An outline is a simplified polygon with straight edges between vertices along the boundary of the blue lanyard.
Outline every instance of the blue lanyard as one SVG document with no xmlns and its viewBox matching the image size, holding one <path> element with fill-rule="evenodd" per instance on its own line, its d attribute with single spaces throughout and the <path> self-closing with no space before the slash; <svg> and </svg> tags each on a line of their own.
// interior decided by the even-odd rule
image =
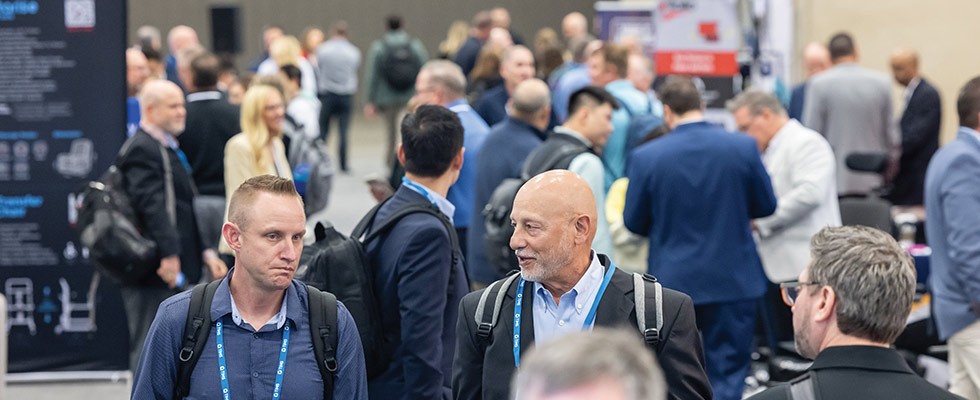
<svg viewBox="0 0 980 400">
<path fill-rule="evenodd" d="M 514 312 L 513 350 L 515 367 L 519 367 L 520 361 L 520 348 L 521 326 L 520 324 L 525 280 L 521 277 L 518 284 Z M 611 263 L 603 278 L 603 280 L 597 292 L 592 305 L 583 325 L 582 330 L 588 330 L 593 324 L 596 314 L 598 305 L 617 267 Z"/>
<path fill-rule="evenodd" d="M 434 205 L 438 207 L 438 205 L 434 199 L 431 196 L 426 189 L 425 189 L 420 185 L 414 182 L 403 176 L 402 179 L 402 183 L 408 186 L 416 191 L 423 196 Z"/>
<path fill-rule="evenodd" d="M 222 389 L 222 395 L 224 400 L 230 400 L 230 393 L 223 340 L 223 325 L 221 321 L 216 322 L 216 338 L 219 368 L 219 373 Z M 283 336 L 275 382 L 272 398 L 279 399 L 282 387 L 290 334 L 290 326 L 288 322 L 284 325 Z"/>
</svg>

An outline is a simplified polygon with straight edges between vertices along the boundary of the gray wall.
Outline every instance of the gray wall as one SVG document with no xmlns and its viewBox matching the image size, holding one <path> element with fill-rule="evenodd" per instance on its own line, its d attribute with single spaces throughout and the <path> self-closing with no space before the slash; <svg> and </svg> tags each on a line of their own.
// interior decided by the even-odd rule
<svg viewBox="0 0 980 400">
<path fill-rule="evenodd" d="M 325 30 L 335 20 L 344 19 L 349 23 L 352 42 L 364 51 L 384 30 L 383 18 L 390 13 L 402 14 L 407 32 L 420 38 L 434 57 L 439 42 L 444 39 L 451 21 L 458 19 L 469 21 L 477 10 L 501 6 L 508 8 L 512 16 L 512 27 L 530 42 L 538 28 L 549 26 L 559 31 L 561 18 L 568 12 L 581 11 L 591 19 L 593 14 L 593 0 L 501 0 L 497 2 L 483 2 L 471 0 L 359 0 L 349 1 L 287 0 L 274 2 L 267 0 L 163 0 L 136 0 L 128 2 L 130 43 L 134 40 L 136 29 L 142 25 L 152 25 L 161 29 L 166 47 L 166 33 L 173 25 L 186 24 L 196 29 L 203 44 L 209 48 L 211 43 L 210 8 L 217 6 L 239 6 L 242 51 L 238 58 L 238 66 L 241 71 L 261 53 L 261 27 L 267 24 L 280 25 L 290 34 L 299 36 L 307 25 L 317 25 Z"/>
</svg>

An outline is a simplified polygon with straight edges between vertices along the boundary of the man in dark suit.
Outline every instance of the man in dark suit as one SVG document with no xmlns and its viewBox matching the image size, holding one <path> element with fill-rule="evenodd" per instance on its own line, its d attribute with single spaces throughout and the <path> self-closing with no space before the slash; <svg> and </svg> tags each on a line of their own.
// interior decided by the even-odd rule
<svg viewBox="0 0 980 400">
<path fill-rule="evenodd" d="M 811 77 L 831 67 L 830 53 L 825 46 L 817 42 L 812 42 L 805 47 L 803 57 L 803 64 L 806 76 L 806 80 L 792 89 L 790 102 L 787 110 L 789 117 L 798 121 L 802 120 L 803 109 L 807 83 Z"/>
<path fill-rule="evenodd" d="M 704 336 L 707 371 L 717 400 L 741 399 L 745 377 L 749 369 L 758 300 L 765 294 L 767 282 L 751 231 L 750 220 L 771 215 L 777 206 L 769 176 L 763 165 L 756 142 L 749 137 L 732 133 L 704 121 L 699 93 L 691 78 L 671 77 L 665 82 L 661 94 L 667 124 L 673 129 L 670 134 L 641 146 L 634 151 L 627 175 L 629 179 L 624 211 L 625 226 L 632 232 L 649 238 L 648 272 L 658 277 L 665 286 L 690 295 L 694 301 L 698 325 Z"/>
<path fill-rule="evenodd" d="M 452 245 L 455 240 L 455 229 L 448 229 L 438 218 L 452 219 L 455 207 L 446 198 L 449 188 L 458 178 L 463 162 L 463 128 L 455 113 L 441 106 L 423 105 L 404 119 L 401 126 L 402 144 L 398 149 L 398 159 L 405 169 L 403 184 L 380 209 L 372 226 L 380 226 L 399 210 L 412 205 L 432 205 L 441 212 L 440 218 L 423 212 L 407 215 L 367 247 L 370 264 L 376 266 L 374 288 L 379 300 L 385 353 L 394 356 L 385 372 L 369 381 L 370 397 L 380 399 L 451 399 L 450 377 L 455 339 L 454 323 L 460 299 L 468 292 L 468 282 L 462 264 L 462 257 Z"/>
<path fill-rule="evenodd" d="M 904 109 L 899 124 L 902 136 L 902 152 L 899 163 L 899 169 L 888 199 L 895 205 L 922 205 L 926 169 L 931 158 L 938 149 L 942 115 L 940 95 L 933 85 L 919 75 L 919 55 L 913 50 L 898 50 L 891 55 L 891 67 L 895 80 L 905 88 L 903 99 Z"/>
<path fill-rule="evenodd" d="M 217 88 L 217 81 L 220 69 L 220 60 L 213 54 L 205 53 L 190 60 L 191 79 L 183 85 L 190 92 L 186 97 L 186 127 L 180 138 L 180 149 L 184 152 L 191 167 L 193 178 L 199 192 L 195 200 L 195 211 L 202 239 L 208 248 L 217 248 L 221 227 L 224 221 L 225 198 L 224 171 L 223 157 L 215 156 L 224 154 L 224 148 L 227 141 L 239 132 L 239 108 L 228 103 Z"/>
<path fill-rule="evenodd" d="M 850 400 L 931 399 L 941 400 L 959 398 L 917 376 L 899 353 L 889 348 L 905 328 L 915 295 L 916 277 L 915 268 L 910 257 L 889 234 L 876 229 L 861 226 L 826 227 L 811 238 L 812 261 L 799 276 L 799 280 L 782 284 L 784 301 L 793 308 L 796 347 L 800 355 L 815 360 L 807 373 L 788 384 L 772 388 L 751 398 L 757 400 L 826 399 Z"/>
<path fill-rule="evenodd" d="M 202 257 L 206 257 L 210 266 L 218 258 L 214 252 L 205 252 L 199 238 L 193 208 L 193 183 L 188 166 L 177 146 L 175 138 L 184 130 L 185 114 L 183 94 L 178 86 L 166 80 L 155 80 L 147 83 L 140 94 L 141 114 L 140 128 L 127 143 L 128 148 L 116 162 L 125 178 L 125 188 L 144 234 L 156 243 L 160 264 L 155 274 L 146 275 L 138 285 L 121 287 L 121 291 L 130 333 L 130 366 L 135 371 L 143 343 L 159 304 L 185 286 L 197 283 L 202 275 Z M 164 175 L 167 168 L 163 156 L 169 164 L 170 179 Z"/>
<path fill-rule="evenodd" d="M 503 298 L 498 319 L 486 338 L 481 338 L 475 317 L 481 299 L 490 288 L 470 294 L 463 298 L 457 326 L 456 358 L 453 365 L 453 392 L 456 400 L 508 400 L 510 381 L 521 354 L 538 342 L 548 341 L 568 333 L 600 327 L 622 327 L 636 331 L 638 313 L 634 298 L 634 276 L 615 268 L 609 258 L 591 249 L 598 219 L 595 200 L 587 181 L 567 170 L 552 170 L 534 177 L 521 188 L 515 199 L 511 217 L 515 230 L 510 243 L 519 261 L 520 277 L 511 279 Z M 702 344 L 696 328 L 692 302 L 686 294 L 663 288 L 662 297 L 662 325 L 655 351 L 667 378 L 671 399 L 711 399 L 711 390 L 704 371 Z M 655 289 L 653 282 L 642 281 L 647 293 Z M 493 284 L 492 289 L 506 284 L 507 280 Z M 514 351 L 516 342 L 521 351 Z"/>
</svg>

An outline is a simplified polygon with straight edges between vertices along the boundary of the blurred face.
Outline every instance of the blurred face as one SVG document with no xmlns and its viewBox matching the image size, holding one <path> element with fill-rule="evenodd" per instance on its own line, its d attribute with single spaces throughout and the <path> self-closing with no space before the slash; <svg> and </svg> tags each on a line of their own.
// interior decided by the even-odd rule
<svg viewBox="0 0 980 400">
<path fill-rule="evenodd" d="M 175 136 L 180 134 L 185 129 L 186 114 L 183 95 L 177 87 L 168 86 L 162 89 L 166 91 L 157 103 L 146 106 L 146 120 L 152 124 Z"/>
<path fill-rule="evenodd" d="M 127 82 L 128 94 L 132 96 L 137 94 L 149 76 L 150 71 L 147 59 L 141 52 L 128 50 L 126 54 L 127 76 Z"/>
<path fill-rule="evenodd" d="M 274 136 L 280 134 L 282 130 L 282 125 L 285 115 L 285 105 L 281 95 L 276 91 L 271 91 L 267 98 L 263 110 L 263 120 L 270 132 Z"/>
<path fill-rule="evenodd" d="M 320 44 L 324 42 L 325 35 L 321 30 L 317 29 L 312 29 L 306 36 L 304 42 L 305 49 L 308 51 L 312 51 L 316 49 Z"/>
<path fill-rule="evenodd" d="M 586 113 L 583 122 L 584 127 L 581 133 L 584 136 L 598 148 L 602 148 L 606 143 L 613 130 L 612 116 L 613 112 L 612 105 L 605 103 L 593 108 L 585 108 Z"/>
<path fill-rule="evenodd" d="M 440 101 L 437 88 L 432 83 L 428 71 L 421 71 L 416 79 L 415 88 L 415 95 L 411 101 L 415 106 L 428 105 L 436 105 L 441 104 Z"/>
<path fill-rule="evenodd" d="M 602 87 L 615 80 L 616 80 L 615 73 L 605 61 L 604 56 L 598 51 L 590 57 L 588 61 L 588 73 L 593 85 Z"/>
<path fill-rule="evenodd" d="M 518 84 L 534 77 L 535 72 L 535 68 L 533 56 L 529 50 L 524 49 L 520 49 L 511 54 L 509 59 L 502 63 L 500 72 L 501 76 L 509 87 L 512 88 Z"/>
<path fill-rule="evenodd" d="M 792 308 L 793 316 L 794 338 L 796 350 L 802 356 L 809 359 L 814 359 L 819 352 L 819 347 L 820 340 L 815 339 L 816 333 L 812 331 L 812 327 L 811 322 L 813 301 L 817 300 L 813 295 L 815 290 L 819 290 L 819 286 L 802 285 L 798 287 L 799 293 Z M 809 282 L 809 266 L 800 274 L 799 281 L 804 282 Z"/>
<path fill-rule="evenodd" d="M 283 31 L 278 28 L 271 28 L 263 31 L 263 40 L 264 48 L 267 52 L 271 44 L 277 39 L 283 36 Z"/>
<path fill-rule="evenodd" d="M 756 140 L 760 147 L 764 145 L 768 141 L 768 137 L 765 132 L 760 121 L 762 119 L 760 115 L 752 115 L 750 112 L 748 107 L 741 107 L 733 113 L 734 118 L 738 130 L 747 133 L 748 135 Z"/>
<path fill-rule="evenodd" d="M 571 263 L 575 228 L 573 224 L 574 218 L 555 209 L 548 199 L 521 191 L 515 201 L 511 217 L 514 233 L 509 244 L 517 256 L 523 279 L 536 282 L 547 282 L 559 275 L 562 268 Z"/>
<path fill-rule="evenodd" d="M 917 71 L 913 63 L 912 63 L 907 60 L 897 59 L 893 59 L 891 62 L 891 68 L 896 81 L 903 86 L 908 86 L 910 82 L 914 79 L 917 74 Z"/>
<path fill-rule="evenodd" d="M 284 290 L 289 286 L 297 268 L 305 233 L 305 216 L 302 204 L 297 197 L 266 193 L 256 194 L 250 207 L 249 217 L 241 227 L 231 222 L 226 223 L 226 238 L 236 254 L 236 274 L 242 274 L 247 277 L 246 281 L 255 288 L 268 292 Z"/>
<path fill-rule="evenodd" d="M 233 105 L 241 105 L 244 94 L 244 89 L 242 85 L 236 81 L 230 84 L 229 85 L 227 90 L 228 96 L 228 102 Z"/>
</svg>

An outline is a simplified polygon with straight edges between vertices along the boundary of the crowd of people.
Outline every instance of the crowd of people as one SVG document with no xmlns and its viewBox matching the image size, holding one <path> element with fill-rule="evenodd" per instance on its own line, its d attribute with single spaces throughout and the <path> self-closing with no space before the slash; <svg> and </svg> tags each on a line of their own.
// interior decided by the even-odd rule
<svg viewBox="0 0 980 400">
<path fill-rule="evenodd" d="M 761 324 L 770 343 L 794 339 L 800 355 L 816 361 L 800 378 L 758 394 L 758 398 L 980 398 L 980 149 L 980 77 L 968 82 L 958 96 L 959 136 L 939 149 L 941 109 L 938 91 L 919 73 L 919 56 L 911 49 L 897 50 L 890 60 L 895 81 L 906 89 L 896 118 L 888 78 L 860 66 L 855 38 L 845 32 L 804 49 L 805 79 L 785 105 L 772 94 L 750 88 L 728 102 L 738 133 L 704 120 L 704 90 L 689 76 L 656 77 L 649 57 L 635 44 L 598 40 L 589 33 L 587 17 L 574 11 L 563 18 L 560 31 L 544 27 L 528 42 L 511 28 L 508 10 L 496 8 L 453 23 L 434 60 L 397 15 L 385 18 L 386 32 L 363 51 L 349 41 L 350 26 L 339 20 L 326 31 L 308 27 L 299 38 L 274 25 L 263 29 L 264 53 L 244 72 L 202 47 L 193 28 L 180 25 L 169 30 L 165 58 L 159 29 L 140 27 L 137 46 L 126 50 L 129 112 L 126 149 L 117 161 L 140 221 L 160 250 L 160 269 L 123 292 L 130 332 L 134 398 L 290 397 L 361 399 L 587 399 L 600 392 L 618 399 L 742 399 Z M 348 132 L 357 95 L 363 95 L 365 117 L 383 117 L 386 141 L 380 155 L 391 171 L 390 187 L 371 190 L 382 204 L 366 227 L 387 227 L 363 245 L 383 339 L 376 350 L 386 361 L 366 360 L 355 322 L 366 310 L 327 307 L 339 324 L 318 334 L 333 337 L 333 345 L 316 340 L 312 290 L 292 279 L 301 259 L 306 218 L 315 213 L 301 197 L 317 184 L 301 160 L 309 150 L 325 154 L 332 121 L 336 120 L 338 170 L 350 171 Z M 839 199 L 884 192 L 893 205 L 922 209 L 932 254 L 930 287 L 940 338 L 949 342 L 950 393 L 921 379 L 890 346 L 904 330 L 916 290 L 916 269 L 905 247 L 880 229 L 845 225 Z M 185 343 L 196 303 L 189 289 L 194 283 L 220 281 L 208 302 L 212 333 L 189 368 Z M 847 159 L 854 153 L 880 153 L 886 165 L 878 175 L 851 171 Z M 404 210 L 422 207 L 432 212 L 406 214 Z"/>
</svg>

